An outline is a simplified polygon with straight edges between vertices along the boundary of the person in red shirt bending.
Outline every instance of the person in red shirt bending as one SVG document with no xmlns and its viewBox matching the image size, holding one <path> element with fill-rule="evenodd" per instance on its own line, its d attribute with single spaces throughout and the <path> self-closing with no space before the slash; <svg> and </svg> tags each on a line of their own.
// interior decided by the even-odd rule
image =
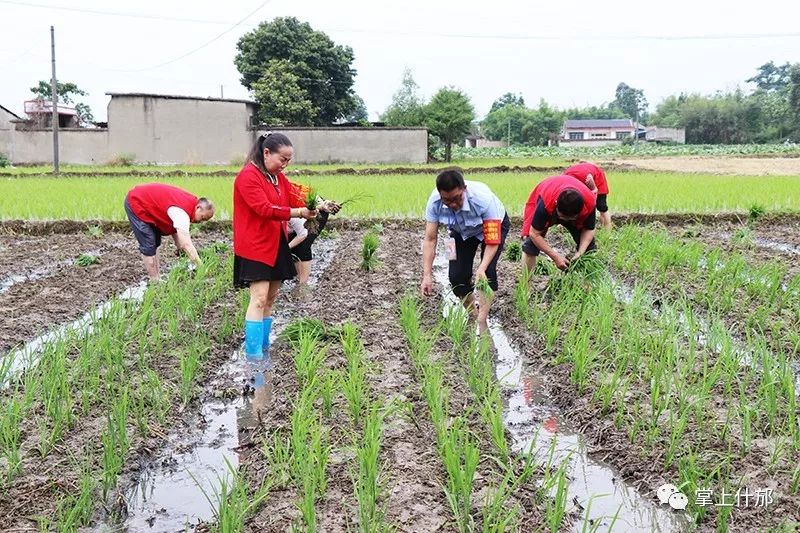
<svg viewBox="0 0 800 533">
<path fill-rule="evenodd" d="M 592 163 L 582 161 L 581 163 L 572 166 L 564 170 L 563 174 L 572 176 L 586 185 L 592 192 L 596 194 L 596 207 L 605 228 L 610 230 L 612 226 L 610 215 L 608 211 L 607 198 L 609 191 L 607 178 L 602 168 Z"/>
<path fill-rule="evenodd" d="M 199 198 L 186 191 L 174 186 L 157 183 L 149 183 L 135 186 L 128 193 L 124 201 L 124 207 L 141 252 L 150 281 L 157 281 L 159 277 L 159 262 L 157 251 L 163 235 L 172 235 L 177 248 L 184 251 L 195 266 L 201 262 L 190 236 L 190 223 L 206 221 L 212 218 L 215 210 L 213 203 L 206 198 Z"/>
<path fill-rule="evenodd" d="M 570 176 L 560 175 L 546 178 L 534 188 L 524 208 L 524 218 L 522 230 L 524 261 L 529 273 L 533 273 L 539 253 L 543 252 L 553 260 L 557 268 L 565 270 L 571 261 L 575 260 L 588 251 L 595 250 L 595 196 L 587 187 Z M 569 231 L 577 246 L 577 251 L 569 260 L 550 246 L 545 239 L 548 228 L 556 224 L 561 224 Z"/>
<path fill-rule="evenodd" d="M 269 133 L 258 137 L 248 156 L 248 161 L 235 178 L 233 196 L 234 287 L 239 288 L 249 287 L 250 299 L 246 313 L 245 336 L 245 354 L 248 359 L 257 361 L 263 359 L 265 350 L 269 349 L 269 337 L 272 324 L 272 309 L 283 281 L 294 277 L 296 273 L 288 243 L 287 221 L 292 217 L 314 218 L 318 213 L 305 207 L 303 195 L 288 181 L 283 172 L 293 157 L 293 145 L 285 135 L 277 133 Z"/>
</svg>

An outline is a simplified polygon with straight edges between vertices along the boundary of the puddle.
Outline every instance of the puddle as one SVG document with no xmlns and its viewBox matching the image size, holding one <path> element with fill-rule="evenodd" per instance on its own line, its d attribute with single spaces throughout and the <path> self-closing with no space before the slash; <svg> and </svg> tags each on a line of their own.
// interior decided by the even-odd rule
<svg viewBox="0 0 800 533">
<path fill-rule="evenodd" d="M 5 388 L 11 379 L 27 368 L 34 366 L 37 362 L 42 348 L 47 344 L 70 333 L 76 333 L 82 335 L 86 335 L 91 333 L 96 322 L 102 318 L 116 305 L 121 301 L 130 301 L 137 302 L 141 301 L 147 288 L 146 282 L 142 282 L 137 285 L 127 288 L 115 298 L 109 300 L 91 310 L 72 322 L 67 323 L 32 340 L 22 347 L 11 351 L 6 355 L 2 364 L 4 372 L 0 377 L 0 388 Z"/>
<path fill-rule="evenodd" d="M 24 274 L 13 274 L 1 279 L 0 280 L 0 295 L 6 292 L 14 286 L 21 283 L 34 281 L 48 277 L 54 273 L 59 269 L 63 267 L 71 266 L 75 264 L 75 258 L 50 264 L 31 270 Z M 89 252 L 90 255 L 99 255 L 99 252 Z"/>
<path fill-rule="evenodd" d="M 575 520 L 574 531 L 582 531 L 585 519 L 591 520 L 591 530 L 608 531 L 614 515 L 620 510 L 613 530 L 629 532 L 662 532 L 685 531 L 690 528 L 687 518 L 664 506 L 660 507 L 622 479 L 618 473 L 608 466 L 590 458 L 584 436 L 570 426 L 552 400 L 547 389 L 545 376 L 524 368 L 522 356 L 506 335 L 499 321 L 489 318 L 489 331 L 497 352 L 496 375 L 507 396 L 504 421 L 512 439 L 512 446 L 515 452 L 531 451 L 540 464 L 546 464 L 553 446 L 553 463 L 556 467 L 566 461 L 570 462 L 567 471 L 568 482 L 567 493 L 568 511 L 577 511 L 582 518 Z M 461 305 L 449 289 L 447 266 L 443 250 L 438 250 L 434 266 L 434 277 L 444 290 L 445 298 L 450 305 Z M 585 511 L 592 497 L 590 515 Z"/>
<path fill-rule="evenodd" d="M 800 247 L 795 246 L 788 244 L 757 237 L 753 239 L 753 243 L 760 247 L 793 255 L 800 255 Z"/>
<path fill-rule="evenodd" d="M 220 480 L 229 477 L 229 466 L 237 469 L 239 462 L 239 447 L 250 442 L 251 433 L 259 427 L 258 412 L 272 403 L 274 373 L 263 365 L 252 365 L 245 361 L 241 351 L 235 350 L 227 362 L 205 386 L 209 397 L 232 381 L 244 385 L 257 376 L 263 380 L 263 386 L 257 387 L 249 397 L 238 396 L 235 400 L 211 400 L 204 403 L 199 414 L 194 414 L 170 432 L 167 442 L 155 458 L 143 465 L 138 478 L 123 494 L 127 510 L 127 517 L 122 524 L 115 524 L 110 521 L 95 528 L 96 532 L 141 531 L 192 531 L 200 523 L 214 519 L 214 510 L 208 498 L 216 504 L 215 490 L 220 486 Z M 308 285 L 315 285 L 333 259 L 338 243 L 338 239 L 319 239 L 314 246 L 314 260 Z M 289 314 L 277 308 L 271 333 L 273 342 L 289 321 Z M 295 284 L 288 281 L 281 291 L 292 291 Z"/>
</svg>

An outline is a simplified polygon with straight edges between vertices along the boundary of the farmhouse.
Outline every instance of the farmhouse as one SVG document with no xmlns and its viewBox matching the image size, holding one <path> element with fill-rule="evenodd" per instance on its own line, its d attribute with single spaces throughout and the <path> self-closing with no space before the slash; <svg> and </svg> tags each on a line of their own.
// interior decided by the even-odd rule
<svg viewBox="0 0 800 533">
<path fill-rule="evenodd" d="M 620 144 L 626 138 L 634 136 L 636 129 L 631 119 L 570 119 L 565 121 L 562 133 L 562 144 L 581 143 L 588 145 Z"/>
<path fill-rule="evenodd" d="M 427 161 L 427 130 L 423 128 L 382 128 L 340 127 L 320 128 L 270 127 L 259 125 L 256 119 L 258 103 L 248 100 L 137 93 L 107 93 L 110 98 L 107 110 L 108 122 L 97 128 L 77 128 L 66 107 L 64 118 L 59 118 L 60 161 L 67 164 L 100 164 L 123 155 L 141 163 L 162 164 L 226 164 L 242 160 L 256 137 L 267 129 L 288 134 L 295 147 L 295 161 L 299 163 L 345 162 L 404 163 L 423 163 Z M 49 163 L 52 159 L 52 129 L 47 114 L 52 109 L 48 101 L 33 101 L 37 103 L 26 105 L 27 121 L 5 109 L 0 114 L 0 153 L 4 154 L 15 164 Z"/>
</svg>

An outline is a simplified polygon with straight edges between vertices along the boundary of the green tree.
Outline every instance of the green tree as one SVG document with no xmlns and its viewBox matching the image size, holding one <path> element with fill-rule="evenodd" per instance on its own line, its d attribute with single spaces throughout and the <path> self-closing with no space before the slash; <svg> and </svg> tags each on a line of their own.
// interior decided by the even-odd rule
<svg viewBox="0 0 800 533">
<path fill-rule="evenodd" d="M 795 63 L 790 70 L 789 110 L 789 114 L 793 124 L 794 134 L 793 136 L 796 141 L 800 141 L 800 63 Z"/>
<path fill-rule="evenodd" d="M 570 119 L 620 119 L 629 118 L 623 111 L 613 105 L 603 104 L 599 106 L 589 106 L 581 108 L 570 108 L 565 111 L 566 117 Z"/>
<path fill-rule="evenodd" d="M 542 98 L 537 109 L 531 110 L 530 119 L 527 123 L 523 125 L 522 132 L 523 137 L 526 143 L 532 145 L 547 145 L 548 140 L 558 136 L 563 124 L 564 118 L 564 114 L 556 109 L 549 106 Z"/>
<path fill-rule="evenodd" d="M 507 105 L 522 106 L 524 107 L 525 105 L 524 99 L 521 94 L 518 95 L 513 93 L 507 92 L 499 98 L 493 102 L 489 114 Z"/>
<path fill-rule="evenodd" d="M 786 90 L 790 84 L 790 76 L 791 66 L 788 62 L 782 65 L 776 66 L 772 60 L 757 68 L 758 73 L 754 76 L 746 80 L 749 83 L 755 83 L 759 90 L 770 92 Z"/>
<path fill-rule="evenodd" d="M 475 117 L 474 109 L 468 96 L 459 90 L 451 87 L 445 87 L 438 91 L 424 109 L 425 123 L 432 134 L 438 137 L 445 146 L 445 160 L 450 163 L 453 143 L 460 142 L 470 131 L 471 124 Z"/>
<path fill-rule="evenodd" d="M 403 71 L 403 76 L 400 87 L 394 94 L 392 98 L 392 102 L 381 116 L 381 120 L 388 126 L 397 127 L 409 127 L 422 126 L 424 122 L 424 100 L 418 95 L 419 88 L 413 78 L 411 70 L 407 68 Z"/>
<path fill-rule="evenodd" d="M 355 106 L 351 113 L 344 118 L 346 122 L 358 123 L 364 125 L 369 125 L 368 110 L 364 101 L 359 95 L 354 95 Z"/>
<path fill-rule="evenodd" d="M 560 132 L 564 118 L 564 113 L 549 106 L 542 98 L 537 109 L 532 109 L 519 105 L 508 104 L 489 113 L 485 118 L 482 124 L 484 135 L 488 138 L 494 140 L 505 140 L 511 144 L 546 145 L 549 139 Z"/>
<path fill-rule="evenodd" d="M 613 105 L 621 110 L 628 118 L 635 119 L 638 117 L 641 120 L 647 108 L 647 101 L 644 95 L 643 90 L 634 88 L 623 82 L 617 86 L 615 93 L 615 98 Z"/>
<path fill-rule="evenodd" d="M 293 17 L 279 17 L 269 22 L 262 22 L 257 28 L 241 37 L 237 44 L 238 53 L 233 61 L 241 74 L 241 82 L 247 88 L 252 90 L 255 84 L 265 77 L 265 67 L 272 60 L 285 60 L 291 67 L 291 73 L 296 76 L 298 84 L 305 92 L 314 108 L 318 110 L 314 118 L 314 125 L 329 125 L 351 113 L 356 105 L 353 83 L 356 72 L 352 67 L 354 55 L 350 47 L 337 45 L 323 32 L 316 31 L 307 23 L 303 23 Z M 267 78 L 264 83 L 274 83 L 277 90 L 281 90 L 280 85 Z"/>
<path fill-rule="evenodd" d="M 266 65 L 263 77 L 252 85 L 253 96 L 259 104 L 259 118 L 264 124 L 272 125 L 310 126 L 314 124 L 319 111 L 314 105 L 308 92 L 301 84 L 298 76 L 292 72 L 292 65 L 286 60 L 271 59 Z"/>
<path fill-rule="evenodd" d="M 74 105 L 77 114 L 78 122 L 81 127 L 88 127 L 93 123 L 94 119 L 90 106 L 81 102 L 76 103 L 76 97 L 88 96 L 88 93 L 80 89 L 75 83 L 69 82 L 57 82 L 57 94 L 60 103 L 67 106 Z M 30 87 L 31 91 L 37 99 L 52 101 L 52 95 L 51 82 L 47 81 L 41 80 L 36 87 Z"/>
</svg>

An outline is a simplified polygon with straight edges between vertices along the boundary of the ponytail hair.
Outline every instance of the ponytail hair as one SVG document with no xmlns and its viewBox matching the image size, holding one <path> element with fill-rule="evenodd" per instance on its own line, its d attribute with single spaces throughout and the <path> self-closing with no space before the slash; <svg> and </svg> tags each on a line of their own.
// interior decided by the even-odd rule
<svg viewBox="0 0 800 533">
<path fill-rule="evenodd" d="M 264 156 L 264 150 L 265 148 L 274 153 L 284 146 L 294 146 L 286 135 L 279 133 L 268 132 L 265 134 L 260 135 L 251 148 L 247 159 L 252 162 L 266 175 L 268 172 L 265 165 Z"/>
</svg>

